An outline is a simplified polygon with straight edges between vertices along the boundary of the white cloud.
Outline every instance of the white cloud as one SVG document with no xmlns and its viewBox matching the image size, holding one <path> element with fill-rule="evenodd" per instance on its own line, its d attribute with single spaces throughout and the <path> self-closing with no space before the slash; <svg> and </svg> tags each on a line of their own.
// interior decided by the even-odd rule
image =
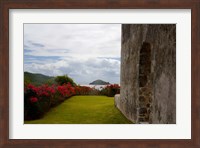
<svg viewBox="0 0 200 148">
<path fill-rule="evenodd" d="M 58 75 L 67 74 L 73 78 L 77 83 L 82 84 L 87 84 L 96 79 L 100 79 L 114 83 L 119 83 L 120 60 L 116 58 L 120 58 L 121 38 L 121 24 L 25 24 L 24 28 L 25 70 L 30 72 L 37 73 L 42 73 L 48 75 Z"/>
</svg>

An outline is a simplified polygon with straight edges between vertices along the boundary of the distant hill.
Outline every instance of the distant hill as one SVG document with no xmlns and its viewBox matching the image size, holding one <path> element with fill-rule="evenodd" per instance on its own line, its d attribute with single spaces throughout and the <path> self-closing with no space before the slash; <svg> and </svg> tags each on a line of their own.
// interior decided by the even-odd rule
<svg viewBox="0 0 200 148">
<path fill-rule="evenodd" d="M 106 82 L 102 80 L 96 80 L 88 84 L 93 85 L 107 85 L 111 83 L 107 82 Z"/>
<path fill-rule="evenodd" d="M 41 85 L 47 83 L 54 83 L 55 81 L 54 82 L 54 77 L 47 76 L 42 74 L 36 74 L 28 72 L 24 72 L 24 81 L 35 85 Z"/>
</svg>

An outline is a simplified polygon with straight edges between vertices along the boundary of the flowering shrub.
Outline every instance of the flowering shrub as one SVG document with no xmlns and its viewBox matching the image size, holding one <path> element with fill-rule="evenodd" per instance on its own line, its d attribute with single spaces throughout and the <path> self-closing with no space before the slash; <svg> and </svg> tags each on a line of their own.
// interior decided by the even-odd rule
<svg viewBox="0 0 200 148">
<path fill-rule="evenodd" d="M 39 100 L 35 97 L 31 97 L 30 99 L 31 103 L 39 102 L 37 101 Z"/>
<path fill-rule="evenodd" d="M 111 97 L 115 96 L 115 94 L 119 94 L 120 92 L 120 86 L 117 84 L 110 84 L 112 85 L 107 85 L 106 87 L 101 90 L 101 94 L 104 95 Z"/>
<path fill-rule="evenodd" d="M 54 84 L 50 86 L 45 84 L 40 86 L 35 86 L 31 84 L 25 84 L 24 99 L 24 119 L 27 120 L 31 120 L 40 118 L 52 107 L 57 105 L 68 98 L 74 95 L 106 95 L 112 97 L 116 94 L 118 94 L 120 89 L 120 86 L 116 84 L 111 85 L 107 85 L 104 89 L 100 90 L 99 90 L 85 86 L 74 86 L 70 83 L 65 84 L 65 83 L 61 85 L 56 85 Z"/>
<path fill-rule="evenodd" d="M 92 88 L 85 86 L 76 86 L 75 89 L 76 95 L 89 95 L 91 90 L 92 90 Z"/>
<path fill-rule="evenodd" d="M 27 84 L 29 85 L 25 86 L 25 91 L 28 89 L 30 89 L 34 91 L 38 96 L 43 97 L 45 96 L 48 97 L 53 94 L 54 94 L 56 90 L 55 89 L 55 85 L 49 86 L 45 84 L 46 85 L 42 85 L 37 87 L 31 84 Z"/>
<path fill-rule="evenodd" d="M 76 95 L 100 95 L 100 91 L 97 89 L 94 88 L 96 87 L 90 88 L 92 87 L 82 86 L 77 86 L 76 85 L 75 90 Z"/>
<path fill-rule="evenodd" d="M 24 118 L 27 120 L 36 119 L 42 116 L 42 110 L 41 112 L 40 107 L 38 103 L 39 98 L 38 100 L 36 92 L 35 89 L 35 87 L 33 87 L 31 85 L 28 87 L 32 87 L 31 88 L 25 88 L 24 99 Z"/>
<path fill-rule="evenodd" d="M 24 102 L 24 116 L 25 120 L 37 119 L 38 118 L 42 117 L 44 114 L 46 112 L 52 107 L 59 104 L 60 103 L 71 96 L 77 94 L 75 93 L 75 89 L 69 82 L 68 84 L 58 85 L 60 86 L 52 85 L 50 86 L 46 85 L 42 85 L 37 87 L 31 84 L 29 84 L 25 85 Z"/>
<path fill-rule="evenodd" d="M 68 84 L 60 85 L 62 86 L 57 86 L 57 89 L 60 94 L 64 97 L 69 97 L 73 95 L 75 95 L 75 90 L 69 82 Z"/>
</svg>

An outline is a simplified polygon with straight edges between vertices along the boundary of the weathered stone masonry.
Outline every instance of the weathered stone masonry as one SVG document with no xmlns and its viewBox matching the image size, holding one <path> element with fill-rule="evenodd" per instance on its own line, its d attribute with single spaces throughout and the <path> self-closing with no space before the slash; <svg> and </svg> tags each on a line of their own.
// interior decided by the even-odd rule
<svg viewBox="0 0 200 148">
<path fill-rule="evenodd" d="M 119 109 L 127 118 L 136 123 L 151 123 L 155 124 L 160 123 L 167 124 L 172 124 L 176 123 L 176 25 L 172 24 L 162 24 L 158 25 L 154 24 L 150 25 L 127 25 L 122 25 L 122 38 L 121 61 L 121 84 L 120 97 L 118 96 L 115 97 L 115 104 Z"/>
</svg>

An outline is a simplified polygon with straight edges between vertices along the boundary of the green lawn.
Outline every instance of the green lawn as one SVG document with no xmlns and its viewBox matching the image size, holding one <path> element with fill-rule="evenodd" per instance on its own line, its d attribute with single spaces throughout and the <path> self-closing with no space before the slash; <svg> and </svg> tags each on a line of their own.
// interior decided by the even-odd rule
<svg viewBox="0 0 200 148">
<path fill-rule="evenodd" d="M 42 119 L 29 121 L 25 121 L 25 124 L 128 124 L 132 123 L 124 117 L 120 111 L 114 106 L 114 98 L 112 97 L 100 96 L 75 96 L 68 99 L 45 114 L 45 115 Z"/>
</svg>

